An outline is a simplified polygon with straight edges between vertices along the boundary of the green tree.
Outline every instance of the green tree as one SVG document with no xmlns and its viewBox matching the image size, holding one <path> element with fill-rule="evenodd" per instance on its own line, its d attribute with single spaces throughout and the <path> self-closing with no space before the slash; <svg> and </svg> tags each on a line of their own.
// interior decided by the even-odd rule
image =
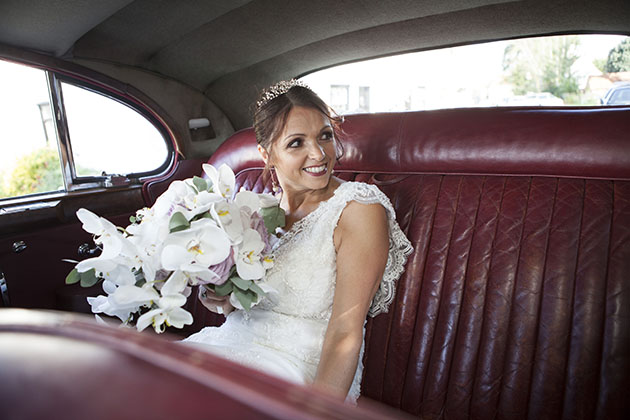
<svg viewBox="0 0 630 420">
<path fill-rule="evenodd" d="M 56 191 L 63 188 L 63 181 L 60 162 L 57 150 L 49 147 L 45 147 L 36 150 L 18 159 L 15 167 L 11 173 L 5 175 L 8 177 L 5 179 L 4 188 L 0 189 L 0 198 L 13 197 L 29 194 L 52 191 Z"/>
<path fill-rule="evenodd" d="M 531 92 L 548 92 L 565 99 L 579 92 L 577 79 L 572 69 L 578 58 L 577 51 L 579 44 L 579 38 L 575 36 L 560 36 L 562 37 L 534 38 L 517 41 L 508 45 L 504 51 L 503 64 L 504 69 L 507 73 L 506 80 L 513 85 L 514 94 L 521 95 Z"/>
<path fill-rule="evenodd" d="M 627 38 L 609 52 L 605 67 L 605 71 L 608 73 L 630 71 L 630 38 Z"/>
<path fill-rule="evenodd" d="M 579 93 L 579 88 L 576 76 L 572 70 L 573 66 L 579 57 L 577 54 L 577 49 L 579 45 L 579 39 L 576 37 L 552 37 L 551 55 L 546 62 L 543 73 L 543 90 L 549 92 L 558 97 L 565 98 L 569 95 Z"/>
</svg>

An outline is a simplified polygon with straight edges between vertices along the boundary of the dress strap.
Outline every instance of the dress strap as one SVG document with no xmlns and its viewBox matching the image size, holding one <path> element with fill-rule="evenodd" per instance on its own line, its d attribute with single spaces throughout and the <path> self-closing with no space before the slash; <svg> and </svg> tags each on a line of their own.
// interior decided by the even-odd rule
<svg viewBox="0 0 630 420">
<path fill-rule="evenodd" d="M 387 312 L 395 294 L 396 282 L 403 272 L 407 258 L 413 251 L 411 244 L 397 223 L 394 209 L 388 197 L 374 185 L 367 184 L 360 182 L 345 182 L 335 192 L 335 198 L 338 202 L 333 222 L 333 231 L 336 226 L 344 209 L 349 202 L 354 201 L 364 204 L 372 204 L 379 203 L 385 208 L 388 217 L 389 233 L 389 245 L 388 258 L 382 280 L 370 307 L 368 314 L 373 317 L 381 313 Z"/>
</svg>

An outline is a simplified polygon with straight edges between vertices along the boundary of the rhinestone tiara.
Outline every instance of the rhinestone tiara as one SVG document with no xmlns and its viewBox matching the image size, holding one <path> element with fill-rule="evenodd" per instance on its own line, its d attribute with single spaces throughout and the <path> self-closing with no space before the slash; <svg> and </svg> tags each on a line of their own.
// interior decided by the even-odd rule
<svg viewBox="0 0 630 420">
<path fill-rule="evenodd" d="M 256 103 L 256 108 L 259 109 L 266 104 L 272 100 L 288 92 L 292 88 L 296 86 L 305 88 L 310 89 L 305 83 L 299 80 L 295 79 L 291 79 L 289 80 L 281 81 L 273 85 L 266 89 L 261 93 L 260 98 Z"/>
</svg>

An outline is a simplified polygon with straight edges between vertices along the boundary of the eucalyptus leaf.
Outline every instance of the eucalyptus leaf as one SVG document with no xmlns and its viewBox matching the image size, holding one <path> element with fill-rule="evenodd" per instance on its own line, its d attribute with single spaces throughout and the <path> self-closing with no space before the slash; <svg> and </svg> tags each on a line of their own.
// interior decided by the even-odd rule
<svg viewBox="0 0 630 420">
<path fill-rule="evenodd" d="M 237 299 L 241 304 L 246 311 L 250 310 L 253 302 L 257 299 L 256 295 L 253 291 L 249 290 L 243 291 L 237 288 L 233 292 Z"/>
<path fill-rule="evenodd" d="M 253 281 L 249 280 L 245 280 L 241 278 L 237 275 L 236 275 L 229 278 L 234 284 L 236 287 L 244 291 L 249 289 L 250 284 Z"/>
<path fill-rule="evenodd" d="M 261 214 L 266 228 L 269 233 L 274 234 L 277 227 L 284 227 L 286 222 L 285 217 L 285 213 L 283 209 L 278 205 L 261 209 Z"/>
<path fill-rule="evenodd" d="M 169 229 L 171 233 L 181 231 L 189 228 L 190 224 L 184 215 L 180 212 L 175 212 L 171 217 L 169 224 Z"/>
<path fill-rule="evenodd" d="M 193 179 L 193 183 L 199 192 L 208 190 L 208 185 L 205 179 L 202 178 L 194 175 Z"/>
<path fill-rule="evenodd" d="M 69 285 L 78 283 L 81 279 L 81 277 L 79 273 L 75 267 L 67 276 L 65 280 L 65 283 Z"/>
<path fill-rule="evenodd" d="M 96 284 L 99 280 L 100 279 L 96 276 L 96 272 L 95 269 L 91 269 L 85 272 L 81 273 L 80 274 L 80 285 L 83 287 L 90 287 Z"/>
<path fill-rule="evenodd" d="M 231 282 L 227 281 L 221 285 L 214 285 L 214 292 L 219 296 L 226 296 L 233 292 L 233 285 Z"/>
<path fill-rule="evenodd" d="M 263 291 L 253 280 L 249 286 L 249 290 L 250 290 L 256 293 L 257 297 L 264 296 L 266 295 L 264 291 Z"/>
<path fill-rule="evenodd" d="M 211 219 L 212 219 L 212 216 L 209 211 L 207 211 L 196 215 L 192 218 L 191 222 L 199 220 L 204 218 Z"/>
</svg>

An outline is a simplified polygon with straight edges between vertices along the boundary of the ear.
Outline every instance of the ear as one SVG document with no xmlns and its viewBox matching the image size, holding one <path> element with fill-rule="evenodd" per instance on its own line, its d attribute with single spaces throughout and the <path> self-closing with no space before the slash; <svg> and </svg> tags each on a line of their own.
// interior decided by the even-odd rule
<svg viewBox="0 0 630 420">
<path fill-rule="evenodd" d="M 268 164 L 269 156 L 269 155 L 266 149 L 259 144 L 257 146 L 258 151 L 260 154 L 263 160 L 266 165 Z"/>
</svg>

